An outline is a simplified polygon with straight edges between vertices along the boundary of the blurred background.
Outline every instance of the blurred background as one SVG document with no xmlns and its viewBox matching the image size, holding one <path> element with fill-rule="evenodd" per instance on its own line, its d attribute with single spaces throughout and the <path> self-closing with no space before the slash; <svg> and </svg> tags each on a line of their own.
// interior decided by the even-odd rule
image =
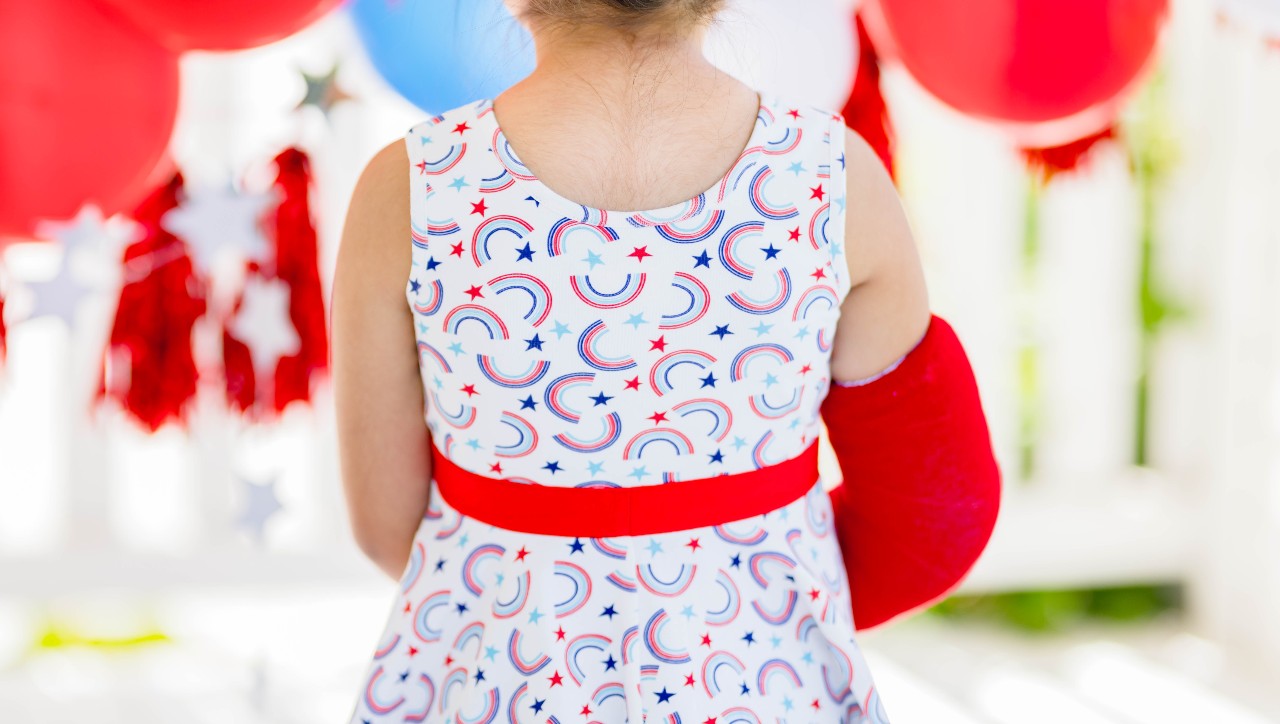
<svg viewBox="0 0 1280 724">
<path fill-rule="evenodd" d="M 433 114 L 499 92 L 533 68 L 532 45 L 497 0 L 217 0 L 197 4 L 140 0 L 51 0 L 0 4 L 0 722 L 346 722 L 396 585 L 359 556 L 347 528 L 338 474 L 325 321 L 333 263 L 347 203 L 359 172 L 375 152 Z M 732 0 L 707 39 L 707 55 L 747 83 L 843 113 L 891 168 L 920 245 L 935 311 L 950 320 L 969 350 L 1005 479 L 1001 517 L 987 552 L 952 598 L 860 636 L 894 722 L 1280 722 L 1280 282 L 1280 0 Z M 823 477 L 832 485 L 840 474 L 826 448 Z"/>
</svg>

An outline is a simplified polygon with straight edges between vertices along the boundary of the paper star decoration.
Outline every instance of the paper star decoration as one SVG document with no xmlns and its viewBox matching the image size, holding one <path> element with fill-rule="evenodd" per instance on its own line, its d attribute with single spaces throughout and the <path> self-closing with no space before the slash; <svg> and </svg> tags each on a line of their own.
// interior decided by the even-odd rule
<svg viewBox="0 0 1280 724">
<path fill-rule="evenodd" d="M 274 477 L 264 483 L 258 483 L 244 477 L 239 477 L 245 492 L 245 506 L 236 521 L 236 527 L 250 532 L 259 546 L 263 545 L 266 522 L 274 515 L 284 508 L 275 493 L 276 480 Z"/>
<path fill-rule="evenodd" d="M 260 380 L 272 379 L 279 358 L 296 354 L 300 347 L 300 339 L 289 316 L 290 289 L 287 283 L 277 278 L 265 279 L 257 275 L 247 278 L 240 307 L 228 326 L 233 335 L 249 347 L 252 358 L 256 378 Z"/>
<path fill-rule="evenodd" d="M 339 87 L 336 83 L 336 79 L 339 64 L 335 63 L 329 72 L 324 75 L 313 75 L 304 71 L 300 71 L 306 85 L 305 95 L 294 110 L 299 110 L 306 106 L 312 106 L 318 108 L 327 120 L 332 107 L 336 104 L 353 98 Z"/>
<path fill-rule="evenodd" d="M 220 187 L 188 193 L 185 202 L 162 217 L 161 224 L 167 231 L 185 240 L 190 247 L 193 262 L 202 275 L 215 274 L 223 266 L 237 273 L 246 259 L 260 260 L 268 253 L 269 245 L 260 227 L 259 221 L 268 208 L 278 201 L 274 191 L 266 193 L 242 193 L 228 183 Z"/>
<path fill-rule="evenodd" d="M 74 330 L 76 312 L 87 293 L 93 290 L 92 286 L 86 284 L 73 274 L 70 265 L 70 255 L 64 250 L 54 276 L 48 280 L 28 281 L 24 284 L 32 293 L 32 304 L 26 319 L 30 320 L 45 316 L 52 316 L 61 319 L 70 330 Z"/>
<path fill-rule="evenodd" d="M 36 224 L 36 237 L 57 242 L 64 249 L 66 257 L 65 265 L 71 267 L 77 275 L 98 289 L 108 289 L 118 286 L 122 279 L 120 260 L 125 246 L 141 238 L 143 228 L 135 222 L 123 217 L 106 218 L 94 203 L 82 205 L 73 218 L 66 220 L 43 219 Z"/>
</svg>

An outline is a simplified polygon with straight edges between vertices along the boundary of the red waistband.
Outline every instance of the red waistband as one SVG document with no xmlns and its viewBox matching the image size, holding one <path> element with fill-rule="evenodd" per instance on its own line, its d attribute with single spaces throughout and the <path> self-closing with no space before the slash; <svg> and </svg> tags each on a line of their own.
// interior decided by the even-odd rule
<svg viewBox="0 0 1280 724">
<path fill-rule="evenodd" d="M 803 496 L 818 480 L 818 445 L 816 440 L 799 455 L 783 462 L 746 472 L 633 487 L 561 487 L 491 478 L 461 468 L 433 446 L 433 474 L 440 494 L 447 503 L 464 515 L 509 530 L 548 535 L 603 537 L 653 534 L 722 524 L 755 516 L 783 506 Z"/>
</svg>

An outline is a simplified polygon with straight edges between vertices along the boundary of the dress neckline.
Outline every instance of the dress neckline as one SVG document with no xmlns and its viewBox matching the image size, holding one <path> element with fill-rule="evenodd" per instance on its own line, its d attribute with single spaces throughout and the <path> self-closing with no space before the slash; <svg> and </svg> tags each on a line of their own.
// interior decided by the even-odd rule
<svg viewBox="0 0 1280 724">
<path fill-rule="evenodd" d="M 550 188 L 520 159 L 501 126 L 494 111 L 494 97 L 484 98 L 475 106 L 477 118 L 488 125 L 487 131 L 491 138 L 495 157 L 517 182 L 530 186 L 544 197 L 539 199 L 540 203 L 553 202 L 579 212 L 585 220 L 601 220 L 611 217 L 643 217 L 654 220 L 669 221 L 686 216 L 689 209 L 702 209 L 708 197 L 714 197 L 721 188 L 731 181 L 744 159 L 762 150 L 763 146 L 762 135 L 768 125 L 765 111 L 769 101 L 765 93 L 757 90 L 757 109 L 754 123 L 747 140 L 732 164 L 713 184 L 692 197 L 660 207 L 645 209 L 622 210 L 594 207 L 571 199 Z"/>
</svg>

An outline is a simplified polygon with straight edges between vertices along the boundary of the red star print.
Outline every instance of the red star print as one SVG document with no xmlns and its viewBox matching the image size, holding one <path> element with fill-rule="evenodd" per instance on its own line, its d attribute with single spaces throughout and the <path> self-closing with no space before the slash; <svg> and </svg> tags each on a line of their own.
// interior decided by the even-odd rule
<svg viewBox="0 0 1280 724">
<path fill-rule="evenodd" d="M 460 257 L 462 254 L 463 249 L 463 245 L 460 241 L 459 243 L 451 245 L 451 255 L 456 255 Z"/>
<path fill-rule="evenodd" d="M 453 132 L 461 134 L 465 131 L 471 129 L 465 122 L 457 124 L 453 130 Z"/>
<path fill-rule="evenodd" d="M 418 653 L 418 649 L 412 646 L 408 646 L 408 653 L 410 657 L 414 656 Z"/>
<path fill-rule="evenodd" d="M 685 685 L 690 687 L 694 686 L 694 678 L 692 674 L 686 674 L 686 680 Z"/>
<path fill-rule="evenodd" d="M 655 411 L 655 413 L 647 418 L 654 421 L 655 425 L 663 421 L 666 421 L 667 419 L 664 412 L 659 412 Z"/>
<path fill-rule="evenodd" d="M 800 227 L 797 227 L 789 231 L 789 241 L 800 241 Z"/>
<path fill-rule="evenodd" d="M 481 288 L 477 285 L 474 285 L 465 290 L 470 296 L 473 301 L 475 298 L 483 296 Z"/>
<path fill-rule="evenodd" d="M 424 175 L 427 171 L 427 163 L 425 160 L 418 163 L 417 167 L 420 171 L 420 175 Z"/>
<path fill-rule="evenodd" d="M 447 654 L 445 660 L 445 665 L 448 666 L 453 662 L 453 660 L 452 656 Z"/>
<path fill-rule="evenodd" d="M 589 705 L 584 705 L 582 710 L 580 713 L 584 715 L 590 715 L 593 711 L 589 709 Z"/>
<path fill-rule="evenodd" d="M 640 262 L 647 256 L 653 256 L 646 251 L 647 245 L 646 246 L 634 247 L 634 251 L 626 256 L 635 256 Z"/>
<path fill-rule="evenodd" d="M 562 685 L 562 676 L 558 673 L 557 669 L 549 679 L 551 683 L 550 686 Z"/>
<path fill-rule="evenodd" d="M 812 588 L 809 593 L 811 600 L 816 600 L 820 596 L 820 592 L 817 588 Z"/>
<path fill-rule="evenodd" d="M 811 705 L 815 710 L 819 710 L 820 708 L 820 700 L 815 698 Z"/>
<path fill-rule="evenodd" d="M 825 193 L 822 188 L 821 183 L 816 187 L 810 188 L 811 194 L 811 198 L 815 198 L 819 200 L 823 200 Z"/>
<path fill-rule="evenodd" d="M 690 542 L 685 544 L 690 547 L 691 547 L 691 551 L 696 551 L 700 545 L 696 536 L 690 540 Z"/>
<path fill-rule="evenodd" d="M 625 389 L 639 389 L 640 383 L 638 376 L 634 376 L 631 380 L 627 380 Z"/>
<path fill-rule="evenodd" d="M 411 607 L 410 602 L 406 601 L 403 613 L 407 613 L 411 612 Z"/>
<path fill-rule="evenodd" d="M 800 119 L 800 114 L 797 108 L 787 111 L 787 115 L 791 116 L 795 119 Z"/>
<path fill-rule="evenodd" d="M 811 365 L 807 364 L 805 365 L 800 370 L 801 374 L 805 374 L 809 371 L 811 370 Z"/>
<path fill-rule="evenodd" d="M 701 638 L 701 644 L 710 647 L 711 641 L 709 634 L 704 633 Z"/>
<path fill-rule="evenodd" d="M 809 275 L 815 277 L 815 280 L 825 278 L 825 273 L 821 267 L 818 267 L 814 272 Z"/>
<path fill-rule="evenodd" d="M 661 336 L 655 340 L 649 340 L 651 344 L 650 350 L 654 350 L 663 351 L 665 350 L 666 343 L 663 336 Z"/>
<path fill-rule="evenodd" d="M 565 632 L 562 626 L 559 626 L 556 632 L 557 640 L 563 640 L 565 636 Z"/>
<path fill-rule="evenodd" d="M 715 724 L 717 718 L 713 717 L 709 717 L 708 719 L 703 722 L 703 724 Z"/>
<path fill-rule="evenodd" d="M 481 201 L 477 203 L 472 203 L 472 214 L 479 214 L 483 216 L 487 210 L 484 199 L 481 199 Z"/>
<path fill-rule="evenodd" d="M 496 473 L 501 474 L 502 470 L 500 463 L 494 463 L 490 465 L 490 470 Z"/>
<path fill-rule="evenodd" d="M 475 389 L 474 384 L 466 384 L 460 390 L 467 393 L 469 397 L 479 393 Z"/>
<path fill-rule="evenodd" d="M 522 546 L 517 553 L 516 560 L 523 561 L 526 555 L 528 555 L 528 551 Z"/>
</svg>

